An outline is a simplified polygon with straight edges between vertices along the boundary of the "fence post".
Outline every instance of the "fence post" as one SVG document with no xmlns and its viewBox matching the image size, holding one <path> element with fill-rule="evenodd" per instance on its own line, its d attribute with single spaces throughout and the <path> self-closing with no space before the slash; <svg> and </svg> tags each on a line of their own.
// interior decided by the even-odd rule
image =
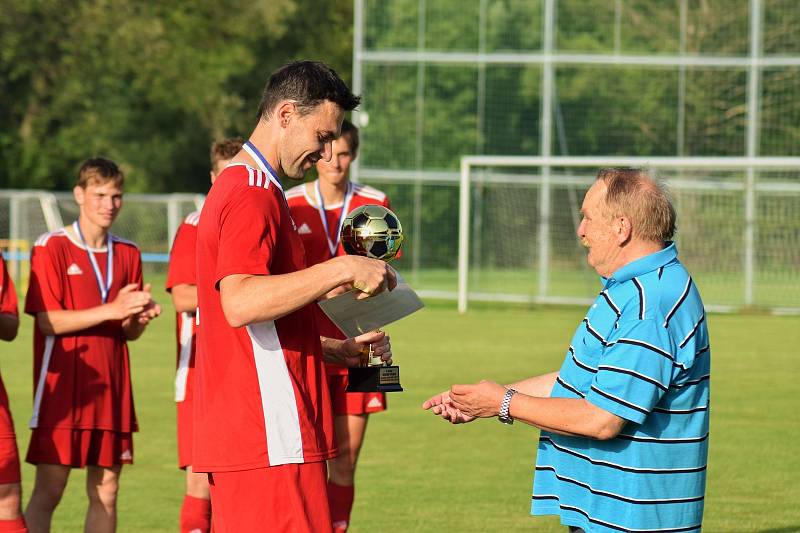
<svg viewBox="0 0 800 533">
<path fill-rule="evenodd" d="M 552 126 L 552 108 L 554 85 L 554 67 L 552 59 L 554 40 L 555 8 L 555 0 L 546 0 L 544 4 L 543 29 L 543 57 L 540 145 L 540 155 L 547 160 L 552 154 L 551 130 Z M 538 293 L 539 297 L 546 297 L 548 293 L 549 277 L 550 241 L 550 169 L 549 163 L 541 167 L 542 176 L 539 203 L 540 214 L 539 237 L 539 274 Z"/>
<path fill-rule="evenodd" d="M 759 63 L 761 48 L 761 0 L 750 0 L 750 59 L 747 98 L 747 123 L 746 154 L 751 160 L 757 156 L 759 127 L 760 68 Z M 744 265 L 744 305 L 749 306 L 754 303 L 755 241 L 756 209 L 756 200 L 755 187 L 756 175 L 754 166 L 750 164 L 747 169 L 745 192 Z"/>
<path fill-rule="evenodd" d="M 170 250 L 180 222 L 180 214 L 178 202 L 174 195 L 170 195 L 167 201 L 168 236 L 169 248 Z"/>
<path fill-rule="evenodd" d="M 462 157 L 461 164 L 459 194 L 459 236 L 458 259 L 458 312 L 462 314 L 466 312 L 468 303 L 468 285 L 469 236 L 470 232 L 469 227 L 470 197 L 470 164 L 467 157 Z"/>
<path fill-rule="evenodd" d="M 16 285 L 20 286 L 20 269 L 19 265 L 20 261 L 18 254 L 18 247 L 20 235 L 20 197 L 16 194 L 12 194 L 9 200 L 9 236 L 10 274 Z"/>
</svg>

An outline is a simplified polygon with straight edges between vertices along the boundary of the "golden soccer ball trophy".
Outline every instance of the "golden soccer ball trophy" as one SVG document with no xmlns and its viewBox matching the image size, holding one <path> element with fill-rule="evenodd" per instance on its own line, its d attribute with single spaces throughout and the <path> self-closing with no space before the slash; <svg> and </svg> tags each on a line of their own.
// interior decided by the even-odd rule
<svg viewBox="0 0 800 533">
<path fill-rule="evenodd" d="M 395 258 L 399 252 L 404 239 L 401 225 L 396 215 L 389 209 L 380 205 L 365 205 L 355 209 L 349 213 L 343 222 L 341 232 L 341 242 L 346 253 L 350 255 L 359 255 L 389 261 Z"/>
<path fill-rule="evenodd" d="M 389 209 L 380 205 L 365 205 L 352 210 L 343 221 L 340 236 L 343 248 L 348 255 L 359 255 L 388 262 L 396 258 L 401 248 L 404 238 L 401 224 L 396 215 Z M 348 391 L 361 392 L 381 391 L 386 392 L 403 390 L 399 383 L 399 367 L 385 365 L 381 358 L 372 356 L 371 349 L 365 350 L 362 366 L 348 368 L 349 380 Z"/>
</svg>

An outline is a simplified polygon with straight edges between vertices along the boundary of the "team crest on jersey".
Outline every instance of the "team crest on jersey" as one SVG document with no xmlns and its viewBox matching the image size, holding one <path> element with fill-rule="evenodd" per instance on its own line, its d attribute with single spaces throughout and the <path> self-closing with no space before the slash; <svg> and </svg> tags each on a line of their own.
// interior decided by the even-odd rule
<svg viewBox="0 0 800 533">
<path fill-rule="evenodd" d="M 76 263 L 72 263 L 68 268 L 67 270 L 67 274 L 70 275 L 81 275 L 84 273 Z"/>
<path fill-rule="evenodd" d="M 311 230 L 307 223 L 304 222 L 297 230 L 299 234 L 309 234 L 313 232 Z"/>
</svg>

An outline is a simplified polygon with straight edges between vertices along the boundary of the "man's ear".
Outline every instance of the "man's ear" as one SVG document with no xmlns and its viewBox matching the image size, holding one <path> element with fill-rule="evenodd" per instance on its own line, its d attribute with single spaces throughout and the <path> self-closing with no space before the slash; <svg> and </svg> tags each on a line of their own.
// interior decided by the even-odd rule
<svg viewBox="0 0 800 533">
<path fill-rule="evenodd" d="M 275 117 L 281 127 L 285 128 L 289 123 L 292 118 L 297 112 L 296 103 L 292 100 L 284 100 L 275 108 Z"/>
<path fill-rule="evenodd" d="M 627 216 L 620 216 L 616 219 L 615 226 L 615 230 L 617 237 L 618 244 L 622 245 L 626 243 L 631 239 L 632 235 L 632 228 L 630 220 Z"/>
<path fill-rule="evenodd" d="M 76 185 L 73 189 L 73 192 L 74 198 L 76 202 L 81 207 L 84 201 L 85 190 L 81 187 Z"/>
</svg>

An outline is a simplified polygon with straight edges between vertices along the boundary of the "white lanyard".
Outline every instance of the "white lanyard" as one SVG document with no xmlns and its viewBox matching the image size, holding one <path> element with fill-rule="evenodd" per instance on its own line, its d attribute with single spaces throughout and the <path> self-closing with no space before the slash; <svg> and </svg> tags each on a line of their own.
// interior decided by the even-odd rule
<svg viewBox="0 0 800 533">
<path fill-rule="evenodd" d="M 353 188 L 352 184 L 348 182 L 347 187 L 340 214 L 337 222 L 335 238 L 331 241 L 327 217 L 325 209 L 324 202 L 320 189 L 319 180 L 315 181 L 315 187 L 317 199 L 317 209 L 324 228 L 327 242 L 331 257 L 335 257 L 337 254 L 342 226 L 346 215 L 349 211 L 349 206 L 353 193 Z"/>
<path fill-rule="evenodd" d="M 104 282 L 99 266 L 93 252 L 87 244 L 82 234 L 78 221 L 74 221 L 73 227 L 81 242 L 86 250 L 90 260 L 91 265 L 95 275 L 97 284 L 101 294 L 101 299 L 103 304 L 107 303 L 108 296 L 113 279 L 113 242 L 110 234 L 107 234 L 107 266 L 106 281 Z"/>
</svg>

